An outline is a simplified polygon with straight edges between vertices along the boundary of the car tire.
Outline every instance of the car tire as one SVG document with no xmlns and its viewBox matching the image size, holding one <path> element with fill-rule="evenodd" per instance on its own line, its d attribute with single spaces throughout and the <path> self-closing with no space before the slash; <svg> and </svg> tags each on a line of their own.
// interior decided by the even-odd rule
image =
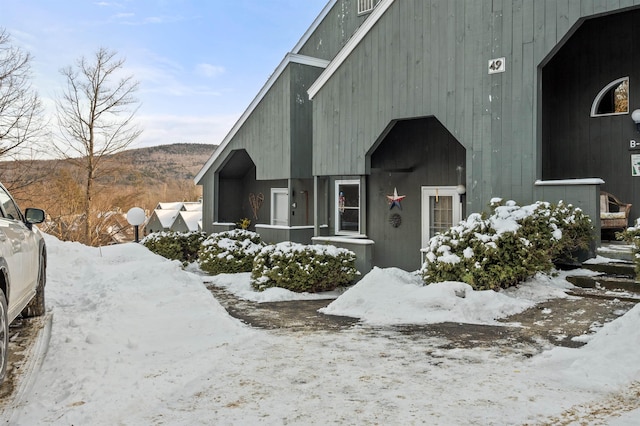
<svg viewBox="0 0 640 426">
<path fill-rule="evenodd" d="M 8 316 L 7 301 L 4 292 L 0 290 L 0 383 L 3 382 L 6 372 L 8 357 L 9 346 L 8 343 L 9 342 L 8 338 L 9 332 Z"/>
<path fill-rule="evenodd" d="M 38 283 L 35 296 L 23 310 L 21 314 L 24 318 L 36 317 L 44 315 L 46 311 L 45 302 L 46 267 L 45 258 L 41 252 L 39 263 Z"/>
</svg>

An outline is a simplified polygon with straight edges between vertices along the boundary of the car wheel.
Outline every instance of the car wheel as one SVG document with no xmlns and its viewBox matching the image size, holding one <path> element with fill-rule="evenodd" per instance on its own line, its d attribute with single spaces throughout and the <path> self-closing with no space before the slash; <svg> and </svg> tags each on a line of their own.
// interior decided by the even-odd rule
<svg viewBox="0 0 640 426">
<path fill-rule="evenodd" d="M 26 318 L 40 316 L 44 315 L 46 311 L 45 302 L 46 267 L 44 255 L 41 253 L 40 257 L 38 279 L 38 283 L 35 296 L 23 310 L 21 314 Z"/>
<path fill-rule="evenodd" d="M 9 328 L 8 321 L 7 304 L 4 292 L 0 291 L 0 383 L 2 383 L 5 377 L 8 357 L 8 340 Z"/>
</svg>

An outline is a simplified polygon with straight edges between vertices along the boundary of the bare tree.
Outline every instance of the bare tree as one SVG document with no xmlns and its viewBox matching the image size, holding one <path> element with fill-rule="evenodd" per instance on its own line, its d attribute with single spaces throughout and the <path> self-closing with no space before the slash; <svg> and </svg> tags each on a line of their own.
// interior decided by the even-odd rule
<svg viewBox="0 0 640 426">
<path fill-rule="evenodd" d="M 73 67 L 69 66 L 62 69 L 61 74 L 66 78 L 66 88 L 56 102 L 58 123 L 60 128 L 60 138 L 56 143 L 56 148 L 62 156 L 84 170 L 85 177 L 84 216 L 84 230 L 82 238 L 86 244 L 93 244 L 94 230 L 91 223 L 99 212 L 92 212 L 95 180 L 107 171 L 102 168 L 103 160 L 126 149 L 142 132 L 132 121 L 140 104 L 134 95 L 140 84 L 130 76 L 121 76 L 125 60 L 116 57 L 116 52 L 100 47 L 89 61 L 82 56 Z"/>
<path fill-rule="evenodd" d="M 10 154 L 16 154 L 21 150 L 26 150 L 31 142 L 37 142 L 44 128 L 42 117 L 43 110 L 41 102 L 36 91 L 32 88 L 31 81 L 31 55 L 12 45 L 10 35 L 4 29 L 0 27 L 0 158 L 4 159 Z"/>
</svg>

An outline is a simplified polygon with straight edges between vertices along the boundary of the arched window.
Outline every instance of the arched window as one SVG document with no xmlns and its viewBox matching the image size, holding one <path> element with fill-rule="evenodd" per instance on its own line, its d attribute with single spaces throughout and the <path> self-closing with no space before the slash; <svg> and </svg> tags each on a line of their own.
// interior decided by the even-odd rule
<svg viewBox="0 0 640 426">
<path fill-rule="evenodd" d="M 629 113 L 629 77 L 623 77 L 610 83 L 601 90 L 596 97 L 592 105 L 591 112 L 591 117 L 625 114 Z"/>
</svg>

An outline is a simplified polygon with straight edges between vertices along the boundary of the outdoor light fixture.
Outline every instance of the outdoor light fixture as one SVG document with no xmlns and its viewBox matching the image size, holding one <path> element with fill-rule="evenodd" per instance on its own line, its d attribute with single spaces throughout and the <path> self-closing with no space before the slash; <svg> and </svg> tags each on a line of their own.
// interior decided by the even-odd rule
<svg viewBox="0 0 640 426">
<path fill-rule="evenodd" d="M 139 242 L 139 226 L 143 224 L 146 219 L 144 209 L 137 207 L 132 207 L 127 213 L 126 218 L 130 225 L 134 226 L 134 236 L 135 242 Z"/>
<path fill-rule="evenodd" d="M 637 131 L 640 132 L 640 109 L 637 109 L 632 112 L 631 117 L 635 124 L 636 124 Z"/>
<path fill-rule="evenodd" d="M 466 192 L 466 188 L 465 186 L 462 182 L 462 173 L 464 169 L 464 167 L 460 165 L 459 164 L 456 168 L 458 185 L 456 187 L 456 192 L 460 195 L 464 195 Z"/>
</svg>

